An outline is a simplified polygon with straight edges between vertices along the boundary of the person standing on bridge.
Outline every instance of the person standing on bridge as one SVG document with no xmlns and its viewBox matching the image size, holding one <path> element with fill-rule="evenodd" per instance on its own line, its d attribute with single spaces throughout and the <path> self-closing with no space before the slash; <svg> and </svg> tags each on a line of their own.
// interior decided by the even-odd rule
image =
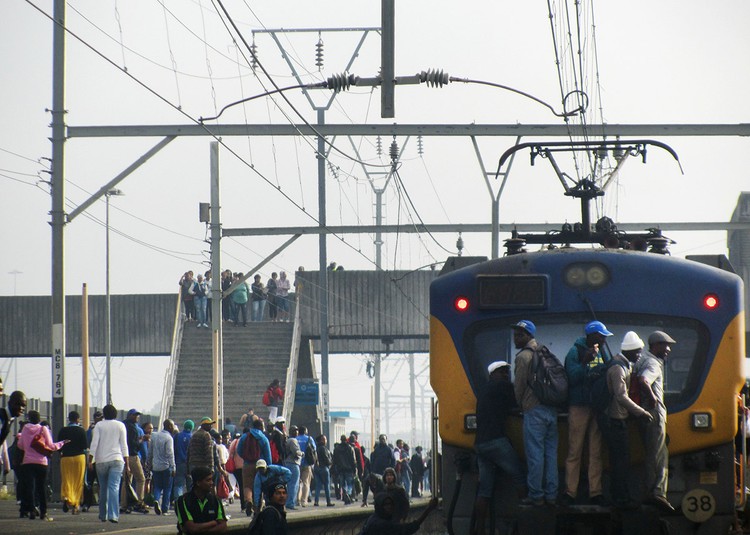
<svg viewBox="0 0 750 535">
<path fill-rule="evenodd" d="M 252 304 L 251 321 L 256 322 L 263 321 L 264 317 L 265 307 L 267 299 L 267 288 L 262 284 L 261 275 L 257 274 L 254 277 L 254 281 L 251 286 L 252 298 Z"/>
<path fill-rule="evenodd" d="M 247 327 L 248 311 L 248 303 L 250 291 L 246 282 L 244 281 L 240 282 L 241 278 L 241 274 L 237 273 L 234 277 L 234 283 L 238 284 L 236 288 L 232 291 L 231 297 L 233 305 L 233 319 L 235 327 L 239 326 L 240 315 L 242 317 L 242 323 L 243 327 Z"/>
<path fill-rule="evenodd" d="M 277 295 L 276 299 L 279 312 L 278 320 L 281 321 L 288 322 L 289 320 L 290 305 L 289 300 L 289 292 L 291 288 L 291 284 L 285 271 L 281 271 L 279 275 L 279 279 L 277 283 Z"/>
</svg>

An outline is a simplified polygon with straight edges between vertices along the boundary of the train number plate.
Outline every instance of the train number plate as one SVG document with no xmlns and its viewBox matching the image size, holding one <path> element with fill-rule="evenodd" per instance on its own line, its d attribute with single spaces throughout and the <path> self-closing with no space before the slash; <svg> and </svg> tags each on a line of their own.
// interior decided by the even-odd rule
<svg viewBox="0 0 750 535">
<path fill-rule="evenodd" d="M 709 492 L 703 489 L 693 489 L 684 495 L 681 506 L 682 511 L 686 518 L 692 522 L 701 523 L 706 521 L 714 515 L 716 508 L 716 501 L 713 495 Z"/>
</svg>

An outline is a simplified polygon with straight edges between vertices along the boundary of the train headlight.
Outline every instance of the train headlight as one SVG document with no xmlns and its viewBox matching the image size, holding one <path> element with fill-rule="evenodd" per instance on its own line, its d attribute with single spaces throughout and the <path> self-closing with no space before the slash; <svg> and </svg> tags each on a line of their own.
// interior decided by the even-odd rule
<svg viewBox="0 0 750 535">
<path fill-rule="evenodd" d="M 711 413 L 707 412 L 696 412 L 691 414 L 691 425 L 694 430 L 705 431 L 709 431 L 712 427 L 712 421 L 713 419 Z"/>
<path fill-rule="evenodd" d="M 464 429 L 470 431 L 476 431 L 477 427 L 477 418 L 476 414 L 468 414 L 464 416 Z"/>
<path fill-rule="evenodd" d="M 599 288 L 604 286 L 610 282 L 610 275 L 608 269 L 604 264 L 591 262 L 571 263 L 565 270 L 563 275 L 565 283 L 570 286 L 576 288 L 588 287 L 589 288 Z"/>
</svg>

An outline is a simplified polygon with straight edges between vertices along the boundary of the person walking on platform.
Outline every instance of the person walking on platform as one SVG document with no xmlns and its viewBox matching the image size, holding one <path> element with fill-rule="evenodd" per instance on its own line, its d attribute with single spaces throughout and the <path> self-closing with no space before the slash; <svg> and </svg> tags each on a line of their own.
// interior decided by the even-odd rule
<svg viewBox="0 0 750 535">
<path fill-rule="evenodd" d="M 394 454 L 393 450 L 387 443 L 387 437 L 384 433 L 378 437 L 378 441 L 370 457 L 371 465 L 371 471 L 382 476 L 386 468 L 395 466 Z"/>
<path fill-rule="evenodd" d="M 332 458 L 332 454 L 330 450 L 327 446 L 327 439 L 326 435 L 322 434 L 316 438 L 316 446 L 318 461 L 314 469 L 315 494 L 314 499 L 314 506 L 319 506 L 319 497 L 321 488 L 324 490 L 327 506 L 331 507 L 335 505 L 331 500 L 330 485 L 331 481 L 330 476 L 330 468 L 333 462 Z"/>
<path fill-rule="evenodd" d="M 80 424 L 80 414 L 75 411 L 71 411 L 68 416 L 69 424 L 58 432 L 58 441 L 68 441 L 61 449 L 60 469 L 61 475 L 61 496 L 64 512 L 70 510 L 73 515 L 79 514 L 83 499 L 84 483 L 86 468 L 86 461 L 85 454 L 88 447 L 86 433 Z"/>
<path fill-rule="evenodd" d="M 127 443 L 127 432 L 123 423 L 116 420 L 117 410 L 113 405 L 109 404 L 103 408 L 104 420 L 96 424 L 92 436 L 89 467 L 90 471 L 95 464 L 100 487 L 99 502 L 99 519 L 103 522 L 108 520 L 113 523 L 117 523 L 119 519 L 120 506 L 119 495 L 120 484 L 123 472 L 128 470 L 127 459 L 129 455 Z"/>
<path fill-rule="evenodd" d="M 143 436 L 143 432 L 138 423 L 141 412 L 135 409 L 130 409 L 127 414 L 127 418 L 123 421 L 127 433 L 128 455 L 127 463 L 128 467 L 124 474 L 120 500 L 122 505 L 126 510 L 144 513 L 148 511 L 147 507 L 144 503 L 144 496 L 146 479 L 140 459 L 139 452 Z M 128 503 L 128 486 L 132 486 L 137 502 L 134 506 Z"/>
<path fill-rule="evenodd" d="M 356 457 L 353 448 L 347 440 L 346 435 L 341 435 L 340 442 L 334 446 L 333 457 L 333 463 L 337 476 L 341 492 L 341 498 L 347 506 L 352 503 L 353 479 L 356 472 Z"/>
<path fill-rule="evenodd" d="M 173 498 L 175 499 L 183 494 L 189 486 L 188 482 L 190 478 L 188 466 L 188 449 L 195 425 L 193 421 L 189 419 L 183 423 L 183 430 L 178 433 L 174 436 L 174 449 L 176 470 L 173 483 Z"/>
<path fill-rule="evenodd" d="M 152 436 L 149 452 L 149 458 L 153 474 L 153 493 L 155 502 L 154 510 L 157 515 L 163 514 L 168 516 L 173 480 L 176 470 L 176 465 L 174 451 L 174 442 L 172 436 L 174 429 L 174 424 L 172 420 L 166 419 L 163 424 L 163 429 Z"/>
<path fill-rule="evenodd" d="M 292 475 L 288 485 L 288 498 L 286 506 L 289 509 L 294 510 L 299 503 L 297 497 L 299 488 L 300 474 L 300 466 L 303 455 L 297 438 L 298 434 L 298 426 L 292 425 L 289 429 L 289 436 L 286 443 L 286 456 L 284 460 L 284 466 L 289 469 Z"/>
</svg>

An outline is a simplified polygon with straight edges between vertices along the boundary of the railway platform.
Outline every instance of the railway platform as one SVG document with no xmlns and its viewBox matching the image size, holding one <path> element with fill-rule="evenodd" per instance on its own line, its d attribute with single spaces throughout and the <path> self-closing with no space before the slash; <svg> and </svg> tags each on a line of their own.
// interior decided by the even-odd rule
<svg viewBox="0 0 750 535">
<path fill-rule="evenodd" d="M 26 518 L 19 518 L 18 508 L 15 499 L 0 500 L 0 533 L 11 535 L 37 534 L 42 535 L 51 534 L 82 535 L 107 533 L 112 534 L 139 534 L 172 535 L 176 534 L 176 515 L 159 516 L 151 512 L 147 514 L 135 513 L 121 515 L 119 523 L 100 522 L 95 508 L 75 516 L 61 512 L 61 503 L 52 503 L 48 510 L 48 516 L 52 517 L 53 521 L 30 520 Z M 356 535 L 367 517 L 375 511 L 372 505 L 364 508 L 358 503 L 347 506 L 337 501 L 335 507 L 307 507 L 288 512 L 287 517 L 291 533 L 299 534 L 310 533 L 351 534 Z M 229 533 L 239 534 L 247 531 L 249 520 L 240 509 L 239 500 L 227 506 Z M 413 499 L 412 510 L 418 514 L 428 503 L 429 497 Z M 441 531 L 428 530 L 424 533 L 442 533 L 438 512 L 432 512 L 430 525 Z"/>
</svg>

